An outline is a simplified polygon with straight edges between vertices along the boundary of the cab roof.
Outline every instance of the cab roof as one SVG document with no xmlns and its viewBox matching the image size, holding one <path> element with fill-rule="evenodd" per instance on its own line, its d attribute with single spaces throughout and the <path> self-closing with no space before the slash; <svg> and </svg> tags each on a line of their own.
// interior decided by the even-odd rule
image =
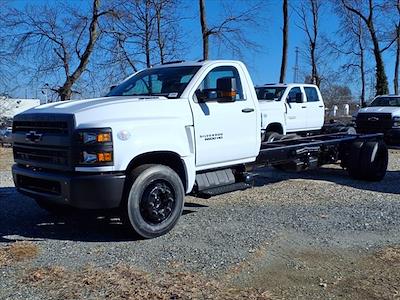
<svg viewBox="0 0 400 300">
<path fill-rule="evenodd" d="M 265 83 L 267 84 L 256 85 L 256 88 L 263 87 L 296 87 L 300 86 L 307 87 L 318 87 L 314 84 L 300 83 Z"/>
<path fill-rule="evenodd" d="M 219 63 L 229 64 L 232 63 L 241 63 L 242 65 L 242 62 L 235 60 L 199 60 L 197 61 L 178 61 L 168 62 L 163 64 L 159 64 L 152 67 L 153 68 L 175 67 L 190 66 L 202 66 L 214 64 Z"/>
</svg>

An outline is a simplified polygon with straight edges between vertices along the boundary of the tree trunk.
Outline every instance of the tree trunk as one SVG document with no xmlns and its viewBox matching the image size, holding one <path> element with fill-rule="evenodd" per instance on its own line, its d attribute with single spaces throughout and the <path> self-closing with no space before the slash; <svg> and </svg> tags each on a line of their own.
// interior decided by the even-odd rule
<svg viewBox="0 0 400 300">
<path fill-rule="evenodd" d="M 280 77 L 279 81 L 280 83 L 284 83 L 286 74 L 287 56 L 288 38 L 288 0 L 283 0 L 283 40 L 282 55 L 281 68 L 280 73 Z"/>
<path fill-rule="evenodd" d="M 394 92 L 397 96 L 399 93 L 399 73 L 400 55 L 400 21 L 399 24 L 397 27 L 397 40 L 396 59 L 395 64 L 394 79 Z"/>
<path fill-rule="evenodd" d="M 360 103 L 361 107 L 365 107 L 366 106 L 365 97 L 365 89 L 366 83 L 365 74 L 365 70 L 364 53 L 364 49 L 361 49 L 360 56 L 360 64 L 361 82 L 362 86 L 361 87 L 361 94 Z"/>
<path fill-rule="evenodd" d="M 147 68 L 150 68 L 151 66 L 150 51 L 150 35 L 151 25 L 149 24 L 150 22 L 150 0 L 146 0 L 145 7 L 145 48 L 146 64 Z"/>
<path fill-rule="evenodd" d="M 160 2 L 156 9 L 157 28 L 157 42 L 159 50 L 160 59 L 160 63 L 163 64 L 164 62 L 164 43 L 161 30 L 162 8 L 162 1 L 160 1 Z"/>
<path fill-rule="evenodd" d="M 209 32 L 207 26 L 206 20 L 206 16 L 204 0 L 199 0 L 200 20 L 202 33 L 203 53 L 203 59 L 206 60 L 209 58 Z"/>
<path fill-rule="evenodd" d="M 310 43 L 310 50 L 311 58 L 312 70 L 311 79 L 312 83 L 318 86 L 320 85 L 320 81 L 318 75 L 316 61 L 315 55 L 316 47 L 315 43 Z"/>
<path fill-rule="evenodd" d="M 381 95 L 388 94 L 388 84 L 384 66 L 379 46 L 378 41 L 375 35 L 371 33 L 372 38 L 374 47 L 373 51 L 376 63 L 376 95 Z"/>
<path fill-rule="evenodd" d="M 72 87 L 86 69 L 89 62 L 89 58 L 93 51 L 96 42 L 98 37 L 98 22 L 99 14 L 100 0 L 93 0 L 93 8 L 92 19 L 89 28 L 89 40 L 86 46 L 85 50 L 80 58 L 78 67 L 74 71 L 71 76 L 67 76 L 66 80 L 62 87 L 58 91 L 61 101 L 63 101 L 71 99 L 72 93 Z"/>
</svg>

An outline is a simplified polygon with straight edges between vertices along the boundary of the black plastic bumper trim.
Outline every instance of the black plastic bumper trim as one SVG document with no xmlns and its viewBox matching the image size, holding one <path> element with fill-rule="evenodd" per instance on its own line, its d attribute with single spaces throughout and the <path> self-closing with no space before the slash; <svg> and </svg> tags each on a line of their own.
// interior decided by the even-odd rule
<svg viewBox="0 0 400 300">
<path fill-rule="evenodd" d="M 125 180 L 125 173 L 65 173 L 37 170 L 22 167 L 17 165 L 13 165 L 12 172 L 15 185 L 18 191 L 33 198 L 39 198 L 56 203 L 84 209 L 107 209 L 119 207 L 122 199 Z M 33 188 L 28 186 L 24 186 L 18 178 L 20 176 L 36 179 L 31 182 L 40 182 L 42 179 L 44 184 L 50 181 L 58 183 L 60 187 L 57 193 L 46 192 L 39 188 Z"/>
</svg>

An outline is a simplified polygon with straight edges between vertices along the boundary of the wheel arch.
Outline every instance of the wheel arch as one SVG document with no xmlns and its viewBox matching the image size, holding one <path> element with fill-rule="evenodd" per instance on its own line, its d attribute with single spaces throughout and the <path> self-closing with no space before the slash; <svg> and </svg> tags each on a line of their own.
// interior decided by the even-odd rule
<svg viewBox="0 0 400 300">
<path fill-rule="evenodd" d="M 271 131 L 276 132 L 280 134 L 284 134 L 284 132 L 282 124 L 277 122 L 272 123 L 268 124 L 268 126 L 267 126 L 265 131 L 267 132 Z"/>
<path fill-rule="evenodd" d="M 184 161 L 181 159 L 180 155 L 174 152 L 170 151 L 157 151 L 153 152 L 143 153 L 137 156 L 130 161 L 126 170 L 126 173 L 129 174 L 137 167 L 144 164 L 161 164 L 169 167 L 175 171 L 181 179 L 185 191 L 187 189 L 188 181 L 187 173 Z"/>
</svg>

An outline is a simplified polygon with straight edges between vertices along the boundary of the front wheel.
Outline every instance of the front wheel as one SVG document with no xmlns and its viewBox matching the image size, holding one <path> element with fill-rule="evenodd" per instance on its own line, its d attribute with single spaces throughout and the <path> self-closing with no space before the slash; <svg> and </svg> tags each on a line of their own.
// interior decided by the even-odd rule
<svg viewBox="0 0 400 300">
<path fill-rule="evenodd" d="M 128 182 L 126 196 L 122 207 L 125 223 L 139 235 L 144 238 L 154 238 L 168 233 L 176 224 L 183 211 L 184 197 L 184 189 L 180 177 L 169 167 L 162 165 L 144 165 L 135 169 L 132 173 Z"/>
</svg>

